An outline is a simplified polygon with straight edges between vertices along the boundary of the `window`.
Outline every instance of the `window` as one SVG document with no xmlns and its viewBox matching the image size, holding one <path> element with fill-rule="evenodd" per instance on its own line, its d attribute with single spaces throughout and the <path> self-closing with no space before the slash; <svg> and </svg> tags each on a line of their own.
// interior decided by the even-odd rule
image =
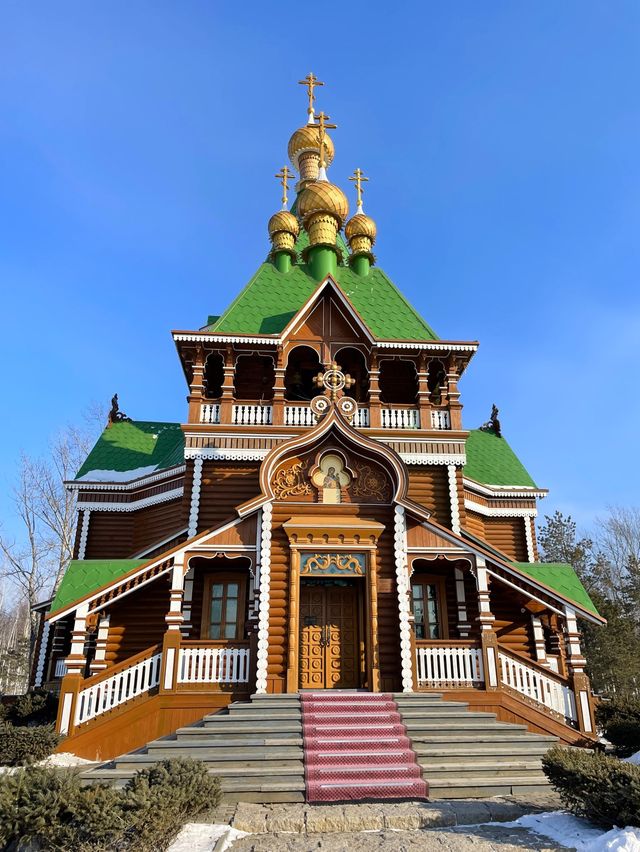
<svg viewBox="0 0 640 852">
<path fill-rule="evenodd" d="M 235 640 L 243 638 L 244 624 L 244 579 L 213 576 L 208 578 L 206 600 L 208 607 L 208 615 L 203 625 L 203 633 L 206 638 L 213 640 Z"/>
<path fill-rule="evenodd" d="M 412 582 L 412 601 L 415 629 L 415 635 L 417 640 L 440 639 L 446 638 L 446 631 L 443 619 L 444 613 L 444 601 L 442 584 L 436 579 L 425 579 Z"/>
</svg>

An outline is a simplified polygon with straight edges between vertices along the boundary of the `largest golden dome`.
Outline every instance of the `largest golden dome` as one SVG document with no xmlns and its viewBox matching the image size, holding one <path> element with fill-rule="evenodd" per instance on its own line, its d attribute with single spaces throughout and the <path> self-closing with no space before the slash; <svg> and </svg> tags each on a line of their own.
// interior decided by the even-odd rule
<svg viewBox="0 0 640 852">
<path fill-rule="evenodd" d="M 288 148 L 288 155 L 294 167 L 299 171 L 298 159 L 301 154 L 310 151 L 319 152 L 320 147 L 319 143 L 320 139 L 318 126 L 307 124 L 294 132 L 289 141 Z M 330 165 L 334 158 L 335 152 L 334 144 L 329 135 L 325 131 L 324 142 L 324 146 L 326 165 Z"/>
<path fill-rule="evenodd" d="M 299 195 L 297 208 L 299 216 L 304 220 L 316 213 L 328 213 L 337 219 L 340 228 L 348 215 L 348 200 L 340 188 L 324 180 L 309 183 Z"/>
</svg>

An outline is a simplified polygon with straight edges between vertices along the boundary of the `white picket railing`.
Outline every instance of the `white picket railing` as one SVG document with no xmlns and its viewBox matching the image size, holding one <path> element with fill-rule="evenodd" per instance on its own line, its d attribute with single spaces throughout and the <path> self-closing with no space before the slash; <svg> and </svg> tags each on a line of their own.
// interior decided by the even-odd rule
<svg viewBox="0 0 640 852">
<path fill-rule="evenodd" d="M 391 429 L 420 429 L 420 417 L 419 410 L 415 408 L 396 408 L 392 409 L 382 408 L 381 413 L 381 418 L 382 428 Z"/>
<path fill-rule="evenodd" d="M 247 683 L 249 679 L 249 648 L 186 648 L 182 647 L 179 651 L 177 683 Z"/>
<path fill-rule="evenodd" d="M 78 693 L 75 714 L 75 724 L 81 724 L 130 700 L 148 691 L 159 684 L 162 653 L 156 653 L 83 690 Z"/>
<path fill-rule="evenodd" d="M 61 658 L 56 661 L 54 672 L 54 678 L 61 678 L 65 676 L 67 672 L 66 662 L 64 658 Z"/>
<path fill-rule="evenodd" d="M 431 428 L 437 430 L 447 430 L 451 428 L 450 414 L 449 411 L 437 409 L 430 412 L 431 418 Z"/>
<path fill-rule="evenodd" d="M 456 687 L 472 686 L 484 681 L 482 654 L 481 649 L 469 647 L 416 647 L 417 661 L 417 675 L 419 685 L 447 684 Z"/>
<path fill-rule="evenodd" d="M 498 654 L 501 682 L 508 687 L 552 710 L 570 721 L 577 721 L 574 693 L 570 687 L 515 658 L 500 652 Z"/>
<path fill-rule="evenodd" d="M 235 425 L 272 425 L 272 405 L 250 404 L 238 404 L 233 406 L 232 415 L 232 423 Z"/>
<path fill-rule="evenodd" d="M 208 424 L 220 424 L 220 403 L 205 403 L 201 405 L 201 415 L 200 422 Z"/>
<path fill-rule="evenodd" d="M 285 404 L 284 412 L 285 420 L 285 425 L 292 426 L 303 426 L 305 427 L 316 425 L 316 419 L 309 405 L 295 405 Z"/>
<path fill-rule="evenodd" d="M 370 425 L 370 420 L 369 409 L 362 407 L 358 407 L 352 422 L 354 427 L 359 428 L 368 428 Z"/>
</svg>

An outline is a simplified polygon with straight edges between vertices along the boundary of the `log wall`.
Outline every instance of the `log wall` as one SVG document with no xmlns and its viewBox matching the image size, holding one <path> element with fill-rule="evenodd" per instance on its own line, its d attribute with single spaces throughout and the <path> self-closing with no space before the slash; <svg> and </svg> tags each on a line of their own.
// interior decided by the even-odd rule
<svg viewBox="0 0 640 852">
<path fill-rule="evenodd" d="M 162 641 L 167 627 L 165 617 L 169 609 L 170 573 L 162 576 L 109 606 L 110 622 L 105 660 L 110 664 L 116 664 Z"/>
<path fill-rule="evenodd" d="M 432 514 L 435 520 L 441 524 L 450 528 L 451 518 L 447 468 L 443 465 L 428 465 L 409 468 L 409 482 L 408 495 L 411 500 L 427 508 Z"/>
<path fill-rule="evenodd" d="M 501 551 L 515 561 L 527 561 L 528 559 L 524 526 L 522 518 L 506 518 L 484 517 L 484 537 L 487 542 Z"/>
</svg>

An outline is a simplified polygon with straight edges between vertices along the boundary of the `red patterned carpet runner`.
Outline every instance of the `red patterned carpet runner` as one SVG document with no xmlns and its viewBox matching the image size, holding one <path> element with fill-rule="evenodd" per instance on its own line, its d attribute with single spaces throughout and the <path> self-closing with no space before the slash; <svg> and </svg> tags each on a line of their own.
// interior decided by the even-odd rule
<svg viewBox="0 0 640 852">
<path fill-rule="evenodd" d="M 407 799 L 426 798 L 428 789 L 417 763 L 395 702 L 390 694 L 327 691 L 301 694 L 306 790 L 308 802 L 357 801 L 375 799 Z"/>
</svg>

